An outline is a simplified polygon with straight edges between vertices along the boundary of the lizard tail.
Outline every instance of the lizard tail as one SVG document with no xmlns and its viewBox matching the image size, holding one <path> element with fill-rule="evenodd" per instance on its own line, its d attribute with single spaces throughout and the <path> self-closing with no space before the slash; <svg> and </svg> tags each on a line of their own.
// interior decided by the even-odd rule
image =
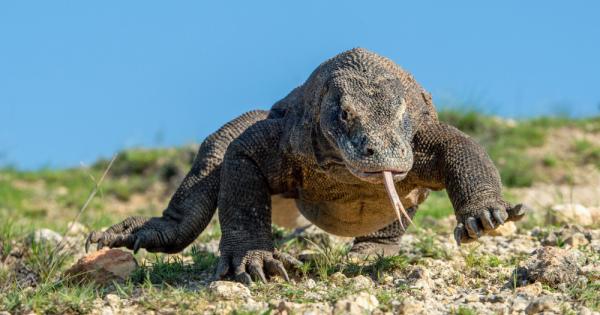
<svg viewBox="0 0 600 315">
<path fill-rule="evenodd" d="M 184 179 L 172 198 L 167 208 L 163 213 L 163 218 L 177 223 L 176 228 L 164 234 L 165 242 L 170 245 L 167 252 L 178 252 L 194 241 L 197 237 L 208 225 L 216 211 L 219 193 L 221 164 L 229 144 L 245 131 L 249 127 L 261 120 L 266 119 L 269 112 L 257 110 L 248 112 L 227 123 L 204 140 L 200 147 L 191 169 Z"/>
</svg>

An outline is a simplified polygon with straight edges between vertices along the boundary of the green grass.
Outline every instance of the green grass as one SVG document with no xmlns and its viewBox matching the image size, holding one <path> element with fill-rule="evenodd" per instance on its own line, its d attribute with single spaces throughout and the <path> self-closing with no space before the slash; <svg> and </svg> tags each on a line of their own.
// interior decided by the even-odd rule
<svg viewBox="0 0 600 315">
<path fill-rule="evenodd" d="M 574 151 L 579 156 L 581 163 L 587 163 L 592 164 L 600 168 L 600 146 L 594 145 L 591 141 L 585 140 L 576 140 L 573 145 Z"/>
<path fill-rule="evenodd" d="M 419 227 L 424 228 L 430 228 L 430 226 L 427 226 L 427 217 L 435 219 L 441 219 L 453 214 L 454 210 L 452 205 L 445 191 L 432 191 L 424 203 L 420 205 L 418 210 L 415 215 L 413 222 Z"/>
<path fill-rule="evenodd" d="M 159 254 L 154 256 L 151 262 L 146 262 L 139 267 L 132 276 L 132 280 L 136 283 L 141 283 L 148 282 L 161 285 L 165 284 L 174 285 L 182 283 L 191 280 L 201 280 L 207 275 L 203 272 L 213 273 L 216 267 L 218 260 L 214 254 L 201 251 L 194 245 L 188 255 L 191 256 L 192 263 L 185 261 L 180 256 L 170 256 Z"/>
<path fill-rule="evenodd" d="M 444 259 L 446 260 L 450 258 L 448 253 L 442 248 L 439 245 L 434 239 L 434 237 L 432 234 L 424 232 L 425 233 L 419 233 L 418 238 L 418 242 L 414 246 L 415 250 L 423 257 L 426 257 L 436 259 Z"/>
<path fill-rule="evenodd" d="M 146 309 L 158 311 L 168 306 L 180 311 L 201 310 L 207 302 L 206 289 L 192 289 L 184 284 L 203 280 L 214 271 L 218 259 L 212 254 L 200 251 L 196 246 L 181 256 L 156 255 L 137 270 L 128 282 L 103 288 L 86 285 L 69 284 L 60 280 L 60 275 L 70 263 L 70 257 L 66 257 L 47 244 L 27 244 L 24 237 L 39 226 L 63 231 L 68 221 L 73 219 L 106 167 L 109 161 L 100 161 L 90 167 L 61 170 L 43 169 L 36 171 L 21 171 L 11 168 L 0 169 L 0 218 L 11 218 L 0 223 L 0 255 L 5 256 L 21 244 L 25 244 L 22 261 L 26 268 L 40 277 L 36 288 L 25 289 L 19 286 L 14 274 L 0 267 L 0 306 L 14 313 L 84 313 L 92 310 L 94 299 L 102 298 L 108 293 L 115 293 L 124 298 L 136 297 L 136 303 Z M 525 187 L 545 177 L 538 173 L 540 169 L 564 167 L 560 152 L 547 155 L 537 160 L 526 155 L 528 149 L 543 146 L 552 128 L 571 127 L 590 132 L 600 132 L 600 118 L 572 119 L 561 117 L 531 119 L 518 121 L 514 124 L 472 111 L 441 111 L 440 118 L 468 133 L 484 146 L 498 167 L 505 185 L 509 187 Z M 314 261 L 306 263 L 296 275 L 301 278 L 311 278 L 331 284 L 331 275 L 339 271 L 349 277 L 364 275 L 377 281 L 391 273 L 402 273 L 411 264 L 427 262 L 423 259 L 447 260 L 451 258 L 428 229 L 435 230 L 435 222 L 455 213 L 446 192 L 433 192 L 417 213 L 414 220 L 419 229 L 410 231 L 418 236 L 412 252 L 417 256 L 403 255 L 384 257 L 378 256 L 366 262 L 356 263 L 348 258 L 348 246 L 335 246 L 317 241 L 312 243 L 295 239 L 286 240 L 287 231 L 275 228 L 274 233 L 279 248 L 293 253 L 312 246 L 318 253 Z M 117 218 L 109 201 L 128 202 L 137 194 L 145 194 L 157 182 L 169 184 L 188 169 L 195 152 L 188 148 L 176 149 L 138 149 L 122 152 L 98 194 L 80 220 L 92 230 L 111 225 L 122 219 L 121 214 Z M 491 269 L 514 267 L 526 257 L 515 256 L 507 262 L 495 256 L 482 254 L 473 247 L 463 255 L 467 271 L 481 278 Z M 273 283 L 251 288 L 255 296 L 282 297 L 299 303 L 315 301 L 295 285 L 283 283 Z M 573 286 L 567 290 L 572 299 L 593 309 L 600 309 L 599 282 L 591 282 L 584 286 Z M 589 164 L 600 166 L 600 147 L 587 139 L 572 142 L 571 151 L 578 156 L 578 165 Z M 390 301 L 401 298 L 408 288 L 399 285 L 385 290 L 373 289 L 383 308 L 391 309 Z M 353 292 L 352 286 L 339 285 L 326 293 L 322 300 L 332 302 Z M 206 242 L 218 239 L 222 235 L 216 218 L 210 229 L 201 234 L 196 242 Z M 149 205 L 122 215 L 158 215 L 164 205 Z M 473 314 L 471 309 L 462 307 L 451 311 L 455 314 Z M 463 274 L 457 274 L 457 282 L 466 282 Z M 510 275 L 506 275 L 497 281 L 510 281 Z"/>
<path fill-rule="evenodd" d="M 524 120 L 520 120 L 513 124 L 474 111 L 464 110 L 444 110 L 439 113 L 440 120 L 448 123 L 454 126 L 473 137 L 486 148 L 487 152 L 498 167 L 504 184 L 509 187 L 528 187 L 535 181 L 542 180 L 544 174 L 536 173 L 535 165 L 555 166 L 557 161 L 551 157 L 546 157 L 542 161 L 534 160 L 526 154 L 526 150 L 542 146 L 546 141 L 546 137 L 551 129 L 562 127 L 571 127 L 593 132 L 600 130 L 600 118 L 596 117 L 584 119 L 571 119 L 567 117 L 544 117 Z M 600 148 L 591 146 L 587 143 L 578 143 L 575 149 L 584 159 L 583 163 L 592 163 L 600 167 Z"/>
</svg>

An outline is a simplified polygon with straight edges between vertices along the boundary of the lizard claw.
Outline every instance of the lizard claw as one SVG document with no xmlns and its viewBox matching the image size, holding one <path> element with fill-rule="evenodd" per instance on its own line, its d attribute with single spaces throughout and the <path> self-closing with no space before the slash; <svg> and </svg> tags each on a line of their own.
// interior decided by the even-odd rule
<svg viewBox="0 0 600 315">
<path fill-rule="evenodd" d="M 462 217 L 458 216 L 457 218 L 459 222 L 454 231 L 454 237 L 458 245 L 462 243 L 467 243 L 473 241 L 497 228 L 506 222 L 511 221 L 517 221 L 523 218 L 530 209 L 521 203 L 513 207 L 502 201 L 499 202 L 495 202 L 489 205 L 480 207 L 481 210 L 473 212 L 469 212 L 469 215 Z"/>
<path fill-rule="evenodd" d="M 133 247 L 133 251 L 136 255 L 139 250 L 141 245 L 141 239 L 140 237 L 136 237 Z"/>
<path fill-rule="evenodd" d="M 159 218 L 148 219 L 139 217 L 131 217 L 120 223 L 114 225 L 103 232 L 94 231 L 89 234 L 84 245 L 87 253 L 91 244 L 96 244 L 97 250 L 107 247 L 111 248 L 124 247 L 133 250 L 134 254 L 138 252 L 140 248 L 144 248 L 151 252 L 162 251 L 170 244 L 162 244 L 162 240 L 169 239 L 164 236 L 175 227 L 172 222 Z M 171 244 L 172 249 L 177 247 Z"/>
<path fill-rule="evenodd" d="M 233 275 L 235 280 L 246 285 L 250 285 L 253 280 L 257 282 L 267 283 L 271 277 L 278 276 L 289 283 L 290 279 L 285 267 L 285 264 L 296 267 L 302 265 L 301 262 L 287 254 L 279 253 L 274 253 L 264 250 L 250 250 L 240 257 L 224 254 L 220 257 L 215 276 L 218 280 L 227 277 L 233 269 Z"/>
</svg>

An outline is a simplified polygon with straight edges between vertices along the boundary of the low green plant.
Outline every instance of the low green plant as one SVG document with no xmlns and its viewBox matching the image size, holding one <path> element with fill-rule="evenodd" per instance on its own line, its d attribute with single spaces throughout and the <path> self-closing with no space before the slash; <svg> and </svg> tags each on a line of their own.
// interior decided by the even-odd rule
<svg viewBox="0 0 600 315">
<path fill-rule="evenodd" d="M 414 247 L 417 252 L 419 252 L 422 257 L 427 257 L 435 259 L 450 259 L 449 255 L 440 245 L 434 241 L 434 236 L 429 233 L 422 233 L 419 235 L 419 239 L 417 243 L 415 243 Z"/>
</svg>

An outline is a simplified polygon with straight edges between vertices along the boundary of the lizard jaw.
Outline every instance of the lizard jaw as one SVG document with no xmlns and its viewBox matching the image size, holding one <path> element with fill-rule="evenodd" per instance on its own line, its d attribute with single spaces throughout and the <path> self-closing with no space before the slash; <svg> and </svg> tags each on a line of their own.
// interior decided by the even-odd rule
<svg viewBox="0 0 600 315">
<path fill-rule="evenodd" d="M 390 173 L 394 182 L 398 182 L 402 180 L 407 176 L 407 171 L 393 170 L 373 171 L 375 172 L 367 171 L 361 171 L 351 168 L 347 169 L 356 177 L 364 181 L 371 182 L 369 183 L 379 184 L 383 183 L 382 172 L 386 172 Z"/>
</svg>

